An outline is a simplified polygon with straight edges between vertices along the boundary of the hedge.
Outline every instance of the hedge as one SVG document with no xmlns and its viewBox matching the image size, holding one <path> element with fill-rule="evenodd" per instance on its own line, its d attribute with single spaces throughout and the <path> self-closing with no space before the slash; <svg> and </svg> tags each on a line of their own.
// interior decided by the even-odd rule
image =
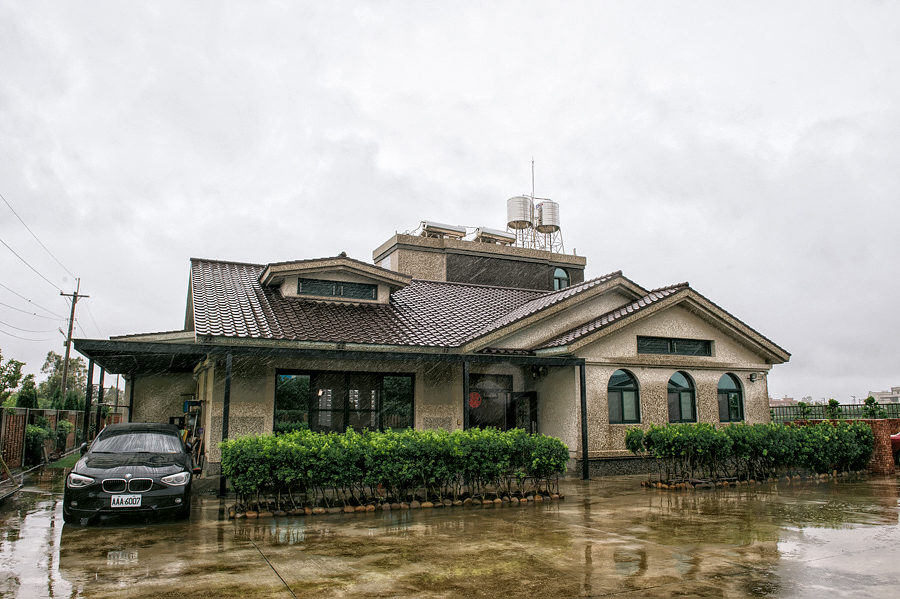
<svg viewBox="0 0 900 599">
<path fill-rule="evenodd" d="M 490 492 L 507 494 L 526 491 L 526 481 L 538 492 L 550 488 L 556 475 L 565 471 L 569 456 L 568 448 L 559 439 L 518 430 L 475 429 L 465 431 L 421 430 L 326 433 L 301 430 L 226 440 L 219 444 L 222 451 L 222 471 L 238 494 L 238 501 L 274 497 L 276 504 L 297 506 L 339 503 L 344 505 L 404 500 L 415 496 L 438 499 L 482 496 Z"/>
<path fill-rule="evenodd" d="M 692 478 L 696 477 L 753 479 L 762 480 L 786 471 L 811 470 L 817 473 L 863 469 L 874 451 L 874 434 L 866 423 L 839 421 L 806 426 L 797 426 L 786 424 L 733 424 L 718 428 L 709 423 L 653 425 L 646 431 L 636 428 L 629 429 L 626 435 L 626 447 L 633 453 L 652 460 L 661 478 Z"/>
</svg>

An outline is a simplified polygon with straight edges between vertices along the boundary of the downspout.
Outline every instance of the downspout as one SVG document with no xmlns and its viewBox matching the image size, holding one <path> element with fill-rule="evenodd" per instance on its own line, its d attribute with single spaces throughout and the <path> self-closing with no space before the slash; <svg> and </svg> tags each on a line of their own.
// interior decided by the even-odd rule
<svg viewBox="0 0 900 599">
<path fill-rule="evenodd" d="M 135 391 L 135 385 L 136 377 L 133 373 L 130 378 L 129 393 L 129 408 L 128 421 L 130 424 L 133 420 L 134 401 Z"/>
<path fill-rule="evenodd" d="M 230 404 L 231 386 L 233 359 L 233 355 L 230 351 L 226 357 L 226 369 L 224 385 L 223 413 L 222 432 L 222 442 L 228 438 L 229 430 L 229 420 Z M 223 498 L 226 494 L 226 478 L 221 472 L 221 456 L 220 458 L 220 483 L 219 496 Z"/>
<path fill-rule="evenodd" d="M 582 359 L 579 365 L 580 389 L 581 417 L 581 435 L 582 457 L 582 480 L 590 480 L 588 453 L 588 434 L 587 411 L 586 378 L 586 368 L 585 361 Z"/>
</svg>

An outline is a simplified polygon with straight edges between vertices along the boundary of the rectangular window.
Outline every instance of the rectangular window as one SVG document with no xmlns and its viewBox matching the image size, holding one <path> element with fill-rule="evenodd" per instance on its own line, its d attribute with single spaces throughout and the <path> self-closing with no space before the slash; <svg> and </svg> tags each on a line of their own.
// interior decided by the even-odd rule
<svg viewBox="0 0 900 599">
<path fill-rule="evenodd" d="M 369 284 L 312 279 L 298 278 L 298 295 L 306 295 L 328 297 L 339 297 L 351 299 L 366 299 L 373 300 L 377 299 L 377 285 Z"/>
<path fill-rule="evenodd" d="M 276 376 L 274 426 L 275 433 L 301 428 L 309 428 L 313 430 L 343 432 L 349 427 L 355 430 L 404 429 L 413 426 L 414 388 L 412 375 L 386 375 L 379 373 L 339 372 L 315 372 L 292 374 L 277 372 Z"/>
<path fill-rule="evenodd" d="M 275 395 L 274 432 L 282 432 L 309 427 L 309 397 L 310 379 L 309 375 L 279 374 L 276 378 Z"/>
<path fill-rule="evenodd" d="M 638 395 L 636 391 L 629 390 L 615 391 L 610 390 L 608 393 L 609 411 L 609 424 L 640 423 L 638 401 Z"/>
<path fill-rule="evenodd" d="M 696 356 L 711 356 L 712 341 L 706 340 L 661 338 L 655 337 L 643 337 L 639 336 L 637 339 L 637 350 L 639 354 L 662 354 Z"/>
</svg>

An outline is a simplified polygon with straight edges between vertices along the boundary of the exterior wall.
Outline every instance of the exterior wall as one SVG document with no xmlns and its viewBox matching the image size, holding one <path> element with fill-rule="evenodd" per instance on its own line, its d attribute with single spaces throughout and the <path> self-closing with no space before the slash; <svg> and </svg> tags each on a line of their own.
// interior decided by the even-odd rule
<svg viewBox="0 0 900 599">
<path fill-rule="evenodd" d="M 740 380 L 743 395 L 745 423 L 769 422 L 768 392 L 765 376 L 752 383 L 747 379 L 750 372 L 767 371 L 771 366 L 753 352 L 691 312 L 676 306 L 638 322 L 583 348 L 577 355 L 586 359 L 588 406 L 589 457 L 622 457 L 631 455 L 624 447 L 624 438 L 628 428 L 640 426 L 646 430 L 652 424 L 662 425 L 668 423 L 668 380 L 677 371 L 686 372 L 694 383 L 698 421 L 719 424 L 717 388 L 721 376 L 731 372 Z M 610 376 L 620 368 L 629 371 L 638 382 L 641 424 L 609 424 L 607 389 Z M 637 335 L 713 340 L 713 357 L 637 354 Z"/>
<path fill-rule="evenodd" d="M 538 411 L 539 433 L 559 438 L 568 446 L 571 458 L 581 455 L 580 421 L 580 390 L 578 369 L 574 367 L 553 367 L 548 369 L 547 374 L 533 382 L 533 389 L 538 393 Z"/>
<path fill-rule="evenodd" d="M 169 416 L 183 416 L 183 402 L 190 398 L 184 396 L 196 394 L 196 386 L 190 373 L 152 376 L 137 376 L 131 381 L 126 381 L 125 397 L 129 397 L 130 391 L 130 385 L 134 385 L 134 412 L 132 416 L 132 422 L 147 422 L 168 423 Z"/>
<path fill-rule="evenodd" d="M 373 252 L 373 258 L 377 265 L 420 279 L 441 280 L 478 284 L 553 290 L 553 271 L 558 267 L 565 269 L 573 285 L 584 281 L 585 258 L 566 254 L 556 254 L 542 250 L 445 238 L 432 238 L 397 234 Z"/>
</svg>

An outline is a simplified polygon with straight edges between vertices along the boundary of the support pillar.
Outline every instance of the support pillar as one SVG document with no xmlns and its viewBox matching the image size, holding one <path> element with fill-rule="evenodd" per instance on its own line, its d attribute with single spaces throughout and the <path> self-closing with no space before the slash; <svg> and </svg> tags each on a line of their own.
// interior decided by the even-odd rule
<svg viewBox="0 0 900 599">
<path fill-rule="evenodd" d="M 581 415 L 581 430 L 582 462 L 582 480 L 590 480 L 589 467 L 588 436 L 587 406 L 586 383 L 586 366 L 583 360 L 579 366 Z"/>
<path fill-rule="evenodd" d="M 93 383 L 94 361 L 91 357 L 88 364 L 85 398 L 85 403 L 82 442 L 88 442 L 88 438 L 90 423 L 90 413 L 93 390 Z"/>
<path fill-rule="evenodd" d="M 233 354 L 229 352 L 226 357 L 226 369 L 224 385 L 223 411 L 222 434 L 221 440 L 224 441 L 228 438 L 229 430 L 229 422 L 230 402 L 233 359 Z M 220 471 L 220 481 L 219 496 L 223 498 L 226 494 L 226 478 Z"/>
<path fill-rule="evenodd" d="M 469 397 L 470 390 L 469 385 L 469 361 L 463 361 L 463 370 L 464 378 L 463 382 L 464 392 L 464 407 L 463 430 L 469 430 L 469 425 L 470 412 Z"/>
</svg>

